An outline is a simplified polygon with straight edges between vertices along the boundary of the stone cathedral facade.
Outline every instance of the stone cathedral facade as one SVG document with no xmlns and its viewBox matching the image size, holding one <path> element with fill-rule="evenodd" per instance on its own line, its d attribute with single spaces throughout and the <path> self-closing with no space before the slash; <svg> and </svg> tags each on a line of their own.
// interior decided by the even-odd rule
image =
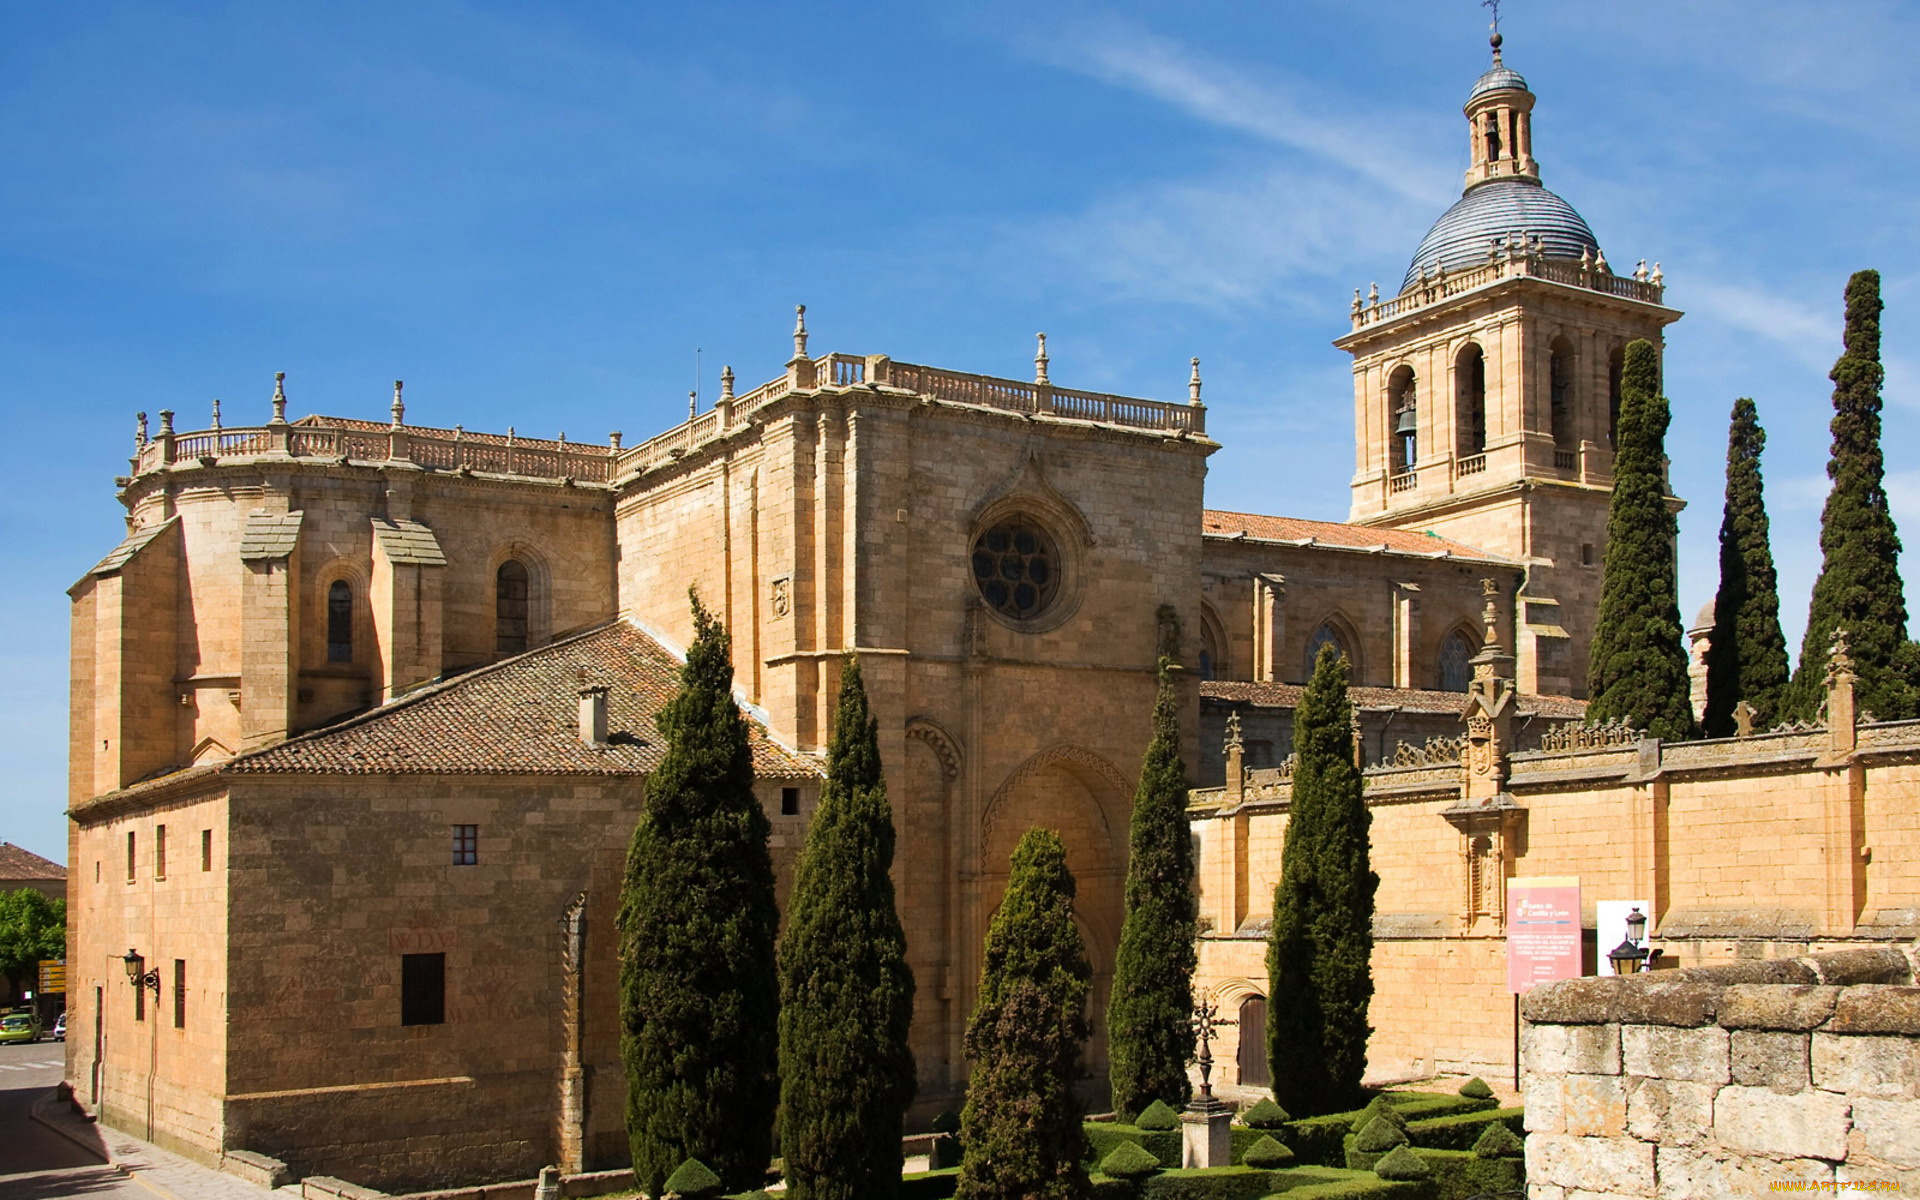
<svg viewBox="0 0 1920 1200">
<path fill-rule="evenodd" d="M 840 662 L 857 653 L 872 695 L 900 838 L 895 878 L 919 992 L 913 1033 L 923 1115 L 952 1104 L 966 1076 L 960 1038 L 976 992 L 981 944 L 1018 836 L 1035 823 L 1063 832 L 1095 975 L 1089 1086 L 1105 1083 L 1104 1006 L 1120 924 L 1129 806 L 1162 652 L 1180 660 L 1195 781 L 1219 781 L 1229 718 L 1236 752 L 1202 829 L 1204 906 L 1214 924 L 1202 967 L 1245 993 L 1262 843 L 1284 825 L 1235 812 L 1250 772 L 1285 760 L 1288 714 L 1316 649 L 1331 641 L 1351 658 L 1366 756 L 1376 763 L 1459 728 L 1475 657 L 1491 639 L 1511 651 L 1511 750 L 1535 748 L 1581 714 L 1587 640 L 1598 601 L 1621 349 L 1674 321 L 1657 267 L 1619 275 L 1576 210 L 1542 186 L 1531 126 L 1534 96 L 1497 55 L 1463 109 L 1474 154 L 1465 192 L 1420 244 L 1397 296 L 1356 295 L 1339 347 L 1353 355 L 1356 462 L 1348 523 L 1209 510 L 1202 492 L 1211 440 L 1197 359 L 1171 401 L 1109 396 L 1053 383 L 1043 340 L 1029 380 L 811 350 L 802 310 L 784 372 L 737 395 L 730 369 L 714 407 L 637 445 L 539 440 L 408 424 L 398 384 L 387 421 L 290 414 L 278 388 L 266 423 L 186 431 L 141 417 L 120 543 L 73 587 L 70 1083 L 104 1119 L 206 1159 L 247 1151 L 385 1188 L 617 1164 L 626 1152 L 614 1001 L 614 910 L 625 850 L 659 748 L 653 724 L 690 633 L 689 586 L 727 623 L 783 889 L 815 798 Z M 1408 907 L 1457 917 L 1456 830 L 1409 826 Z M 1477 1060 L 1479 1042 L 1428 1055 Z"/>
</svg>

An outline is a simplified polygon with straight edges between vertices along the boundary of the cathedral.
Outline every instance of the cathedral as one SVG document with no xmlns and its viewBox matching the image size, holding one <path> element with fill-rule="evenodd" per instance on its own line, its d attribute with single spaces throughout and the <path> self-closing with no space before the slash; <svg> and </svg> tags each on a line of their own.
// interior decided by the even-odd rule
<svg viewBox="0 0 1920 1200">
<path fill-rule="evenodd" d="M 72 588 L 70 1084 L 101 1119 L 205 1160 L 246 1153 L 388 1189 L 620 1164 L 626 1151 L 615 1007 L 614 919 L 626 845 L 660 750 L 654 724 L 691 633 L 690 586 L 727 626 L 783 892 L 817 792 L 840 663 L 857 654 L 873 701 L 900 841 L 894 876 L 918 992 L 913 1032 L 922 1116 L 953 1104 L 966 1078 L 961 1036 L 977 990 L 981 944 L 1019 834 L 1038 824 L 1063 834 L 1095 976 L 1089 1079 L 1105 1080 L 1104 1009 L 1120 927 L 1130 804 L 1162 652 L 1178 660 L 1194 781 L 1219 782 L 1230 725 L 1234 773 L 1285 761 L 1289 713 L 1318 648 L 1332 643 L 1350 659 L 1368 762 L 1459 732 L 1473 658 L 1490 640 L 1510 649 L 1519 749 L 1578 719 L 1600 586 L 1623 347 L 1674 322 L 1658 266 L 1620 273 L 1576 209 L 1542 185 L 1527 82 L 1503 63 L 1496 36 L 1492 66 L 1471 85 L 1462 114 L 1472 153 L 1463 193 L 1417 244 L 1397 295 L 1355 294 L 1338 347 L 1353 356 L 1355 461 L 1347 523 L 1209 510 L 1203 492 L 1211 439 L 1197 359 L 1183 397 L 1140 400 L 1054 383 L 1042 337 L 1031 379 L 997 378 L 863 353 L 815 353 L 801 308 L 783 371 L 742 391 L 728 370 L 717 404 L 637 444 L 554 441 L 409 424 L 399 384 L 386 420 L 290 414 L 280 385 L 264 423 L 185 431 L 142 415 L 129 473 L 116 481 L 128 514 L 124 538 Z M 1202 883 L 1229 935 L 1243 924 L 1230 863 Z M 1431 835 L 1445 862 L 1457 835 L 1436 819 Z"/>
</svg>

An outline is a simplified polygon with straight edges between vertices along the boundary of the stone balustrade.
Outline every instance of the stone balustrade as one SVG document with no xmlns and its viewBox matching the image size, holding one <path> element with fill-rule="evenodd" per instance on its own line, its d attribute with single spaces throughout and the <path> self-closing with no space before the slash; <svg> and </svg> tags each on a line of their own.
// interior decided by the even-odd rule
<svg viewBox="0 0 1920 1200">
<path fill-rule="evenodd" d="M 369 464 L 398 461 L 429 469 L 597 483 L 609 482 L 613 447 L 486 434 L 416 426 L 381 427 L 368 422 L 330 422 L 325 418 L 294 423 L 276 423 L 255 427 L 232 427 L 176 434 L 165 423 L 158 435 L 138 444 L 131 464 L 134 477 L 190 465 L 209 466 L 248 460 L 285 459 Z"/>
<path fill-rule="evenodd" d="M 1646 278 L 1615 275 L 1604 266 L 1547 258 L 1534 253 L 1509 252 L 1478 266 L 1452 272 L 1441 269 L 1436 275 L 1422 279 L 1391 299 L 1381 300 L 1376 294 L 1363 301 L 1357 291 L 1351 312 L 1352 328 L 1356 330 L 1379 324 L 1472 291 L 1514 278 L 1535 278 L 1650 304 L 1663 304 L 1664 280 L 1658 276 Z"/>
</svg>

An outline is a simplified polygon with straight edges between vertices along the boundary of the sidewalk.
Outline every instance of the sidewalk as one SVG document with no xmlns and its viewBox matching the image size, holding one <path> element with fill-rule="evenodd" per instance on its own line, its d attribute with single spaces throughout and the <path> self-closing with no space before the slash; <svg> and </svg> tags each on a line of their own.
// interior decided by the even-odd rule
<svg viewBox="0 0 1920 1200">
<path fill-rule="evenodd" d="M 32 1119 L 92 1153 L 100 1156 L 140 1187 L 127 1189 L 130 1194 L 156 1195 L 166 1200 L 264 1200 L 295 1197 L 300 1194 L 299 1186 L 271 1190 L 173 1154 L 129 1134 L 92 1122 L 77 1112 L 71 1102 L 61 1099 L 59 1090 L 53 1090 L 32 1109 Z"/>
</svg>

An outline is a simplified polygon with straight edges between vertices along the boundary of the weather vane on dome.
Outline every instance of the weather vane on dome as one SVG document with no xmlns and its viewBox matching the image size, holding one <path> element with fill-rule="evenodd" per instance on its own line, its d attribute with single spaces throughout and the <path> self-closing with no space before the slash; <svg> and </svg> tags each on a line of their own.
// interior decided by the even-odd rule
<svg viewBox="0 0 1920 1200">
<path fill-rule="evenodd" d="M 1481 0 L 1481 6 L 1490 9 L 1492 13 L 1490 45 L 1491 44 L 1495 61 L 1499 62 L 1503 38 L 1499 31 L 1499 9 L 1501 0 Z"/>
</svg>

